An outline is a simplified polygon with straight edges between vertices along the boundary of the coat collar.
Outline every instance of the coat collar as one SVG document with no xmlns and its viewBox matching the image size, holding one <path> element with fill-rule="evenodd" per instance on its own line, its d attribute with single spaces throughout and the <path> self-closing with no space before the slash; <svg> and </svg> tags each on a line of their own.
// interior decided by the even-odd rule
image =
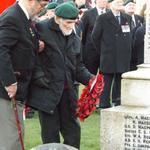
<svg viewBox="0 0 150 150">
<path fill-rule="evenodd" d="M 17 1 L 14 5 L 14 9 L 15 7 L 20 15 L 21 20 L 26 24 L 29 23 L 29 20 L 26 15 L 21 8 L 18 3 Z"/>
<path fill-rule="evenodd" d="M 59 27 L 59 25 L 55 22 L 54 18 L 51 18 L 48 23 L 48 28 L 51 30 L 53 30 L 59 33 L 56 34 L 63 34 Z M 76 36 L 74 32 L 72 32 L 72 34 L 68 36 L 68 41 L 66 46 L 66 50 L 70 47 L 71 47 L 72 44 L 74 40 L 75 35 Z"/>
<path fill-rule="evenodd" d="M 114 26 L 118 27 L 119 25 L 119 24 L 114 15 L 112 12 L 113 11 L 110 11 L 106 13 L 108 21 L 112 23 Z"/>
<path fill-rule="evenodd" d="M 106 13 L 108 21 L 110 21 L 114 26 L 118 27 L 118 26 L 123 25 L 127 25 L 128 24 L 127 19 L 124 18 L 126 18 L 124 13 L 120 13 L 121 22 L 120 25 L 119 24 L 114 15 L 112 12 L 113 11 L 110 11 Z"/>
</svg>

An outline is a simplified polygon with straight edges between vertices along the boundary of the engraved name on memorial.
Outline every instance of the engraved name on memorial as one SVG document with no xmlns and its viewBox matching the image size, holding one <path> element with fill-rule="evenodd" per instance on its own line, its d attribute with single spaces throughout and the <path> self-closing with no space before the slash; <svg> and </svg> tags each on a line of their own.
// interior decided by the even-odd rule
<svg viewBox="0 0 150 150">
<path fill-rule="evenodd" d="M 127 150 L 137 150 L 138 147 L 138 150 L 145 150 L 150 149 L 150 114 L 149 116 L 143 115 L 129 115 L 129 114 L 124 116 L 124 149 Z"/>
</svg>

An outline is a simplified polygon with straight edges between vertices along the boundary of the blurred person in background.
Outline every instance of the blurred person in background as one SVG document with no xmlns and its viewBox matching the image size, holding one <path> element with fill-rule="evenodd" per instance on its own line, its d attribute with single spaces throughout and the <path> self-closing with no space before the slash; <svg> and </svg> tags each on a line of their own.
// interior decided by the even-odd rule
<svg viewBox="0 0 150 150">
<path fill-rule="evenodd" d="M 134 38 L 135 35 L 134 35 L 136 31 L 138 28 L 139 27 L 143 25 L 144 21 L 144 17 L 143 17 L 139 15 L 135 14 L 136 7 L 136 3 L 132 0 L 128 0 L 124 3 L 125 7 L 125 12 L 132 17 L 132 37 Z M 132 49 L 131 62 L 130 66 L 131 70 L 136 70 L 137 61 L 136 58 L 137 53 L 135 51 L 133 47 Z"/>
<path fill-rule="evenodd" d="M 99 107 L 102 108 L 107 108 L 111 107 L 111 88 L 113 88 L 114 79 L 116 83 L 117 84 L 115 90 L 116 88 L 115 98 L 112 102 L 114 106 L 120 105 L 121 80 L 121 74 L 125 72 L 129 71 L 130 67 L 131 51 L 131 46 L 132 38 L 131 29 L 132 31 L 131 25 L 132 17 L 122 12 L 123 6 L 123 0 L 113 0 L 110 4 L 111 11 L 105 13 L 99 16 L 94 26 L 92 34 L 92 39 L 96 49 L 99 54 L 100 58 L 99 71 L 103 73 L 104 77 L 104 89 L 100 98 L 101 99 Z"/>
<path fill-rule="evenodd" d="M 54 17 L 55 11 L 55 9 L 58 5 L 58 3 L 54 2 L 49 2 L 51 3 L 48 3 L 44 10 L 37 16 L 40 16 L 36 19 L 39 21 L 42 21 L 46 19 L 50 19 L 50 18 Z"/>
<path fill-rule="evenodd" d="M 139 15 L 135 14 L 136 7 L 136 3 L 132 0 L 128 0 L 124 3 L 125 7 L 125 13 L 126 13 L 132 17 L 132 27 L 135 33 L 136 28 L 137 29 L 140 25 L 141 27 L 144 22 L 144 17 L 143 17 Z"/>
<path fill-rule="evenodd" d="M 95 48 L 92 42 L 91 35 L 96 19 L 98 16 L 104 13 L 107 13 L 105 12 L 109 10 L 106 9 L 107 5 L 107 0 L 96 0 L 96 7 L 93 8 L 86 11 L 85 12 L 82 18 L 81 17 L 82 34 L 81 43 L 82 41 L 82 54 L 83 62 L 88 69 L 91 73 L 96 74 L 99 66 L 99 59 L 100 57 Z M 98 55 L 99 57 L 96 56 Z"/>
<path fill-rule="evenodd" d="M 135 70 L 137 69 L 137 65 L 144 63 L 144 41 L 146 29 L 146 22 L 144 22 L 144 24 L 138 28 L 137 29 L 135 32 L 134 36 L 133 37 L 133 45 L 132 50 L 134 55 L 132 55 L 132 60 L 134 63 L 134 69 L 133 67 L 131 68 Z M 144 20 L 146 20 L 146 3 L 143 7 L 141 15 L 143 14 Z"/>
</svg>

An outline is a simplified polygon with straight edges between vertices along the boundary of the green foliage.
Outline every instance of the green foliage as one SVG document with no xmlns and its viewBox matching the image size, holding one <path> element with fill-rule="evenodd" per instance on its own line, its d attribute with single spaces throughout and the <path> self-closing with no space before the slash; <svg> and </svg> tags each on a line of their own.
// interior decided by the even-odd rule
<svg viewBox="0 0 150 150">
<path fill-rule="evenodd" d="M 79 150 L 98 150 L 100 149 L 99 142 L 100 144 L 100 139 L 99 135 L 100 131 L 99 122 L 99 114 L 95 113 L 93 113 L 90 117 L 83 122 L 81 122 L 81 133 L 82 131 L 81 140 L 81 149 Z M 42 144 L 40 134 L 40 127 L 38 118 L 37 113 L 34 118 L 30 119 L 26 119 L 25 122 L 25 150 L 29 150 L 34 147 L 38 145 Z"/>
</svg>

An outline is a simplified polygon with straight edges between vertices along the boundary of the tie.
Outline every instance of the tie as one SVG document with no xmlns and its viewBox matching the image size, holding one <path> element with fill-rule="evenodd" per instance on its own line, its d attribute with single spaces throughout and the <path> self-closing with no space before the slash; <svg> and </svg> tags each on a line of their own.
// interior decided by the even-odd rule
<svg viewBox="0 0 150 150">
<path fill-rule="evenodd" d="M 104 10 L 101 10 L 101 14 L 105 13 L 104 12 Z"/>
<path fill-rule="evenodd" d="M 132 19 L 131 23 L 132 29 L 136 27 L 135 23 Z"/>
<path fill-rule="evenodd" d="M 120 24 L 120 16 L 116 16 L 116 18 L 119 24 Z"/>
</svg>

